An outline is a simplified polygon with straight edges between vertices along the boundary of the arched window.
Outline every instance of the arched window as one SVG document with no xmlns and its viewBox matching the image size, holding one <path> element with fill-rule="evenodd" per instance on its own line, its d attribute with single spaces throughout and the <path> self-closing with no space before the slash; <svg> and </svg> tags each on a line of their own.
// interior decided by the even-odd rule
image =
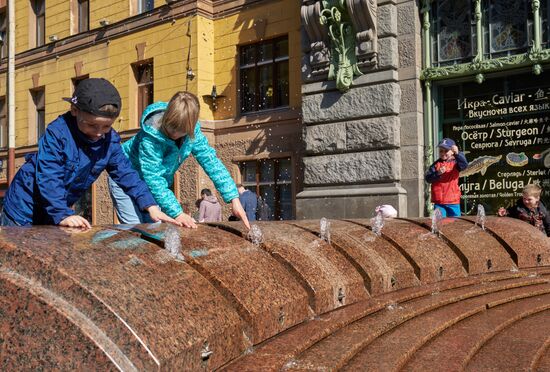
<svg viewBox="0 0 550 372">
<path fill-rule="evenodd" d="M 531 4 L 532 0 L 488 0 L 484 5 L 484 10 L 485 45 L 485 54 L 493 58 L 506 55 L 522 53 L 526 52 L 533 39 L 533 16 Z"/>
<path fill-rule="evenodd" d="M 475 42 L 473 31 L 475 31 L 475 23 L 472 16 L 472 5 L 470 0 L 439 0 L 434 3 L 434 8 L 432 14 L 435 15 L 434 30 L 435 35 L 434 42 L 434 52 L 432 56 L 434 64 L 444 65 L 465 62 L 471 59 Z"/>
<path fill-rule="evenodd" d="M 476 0 L 434 0 L 430 11 L 432 40 L 431 47 L 431 61 L 434 66 L 444 66 L 471 62 L 477 53 L 478 38 L 476 25 L 475 6 Z M 491 59 L 524 53 L 528 52 L 533 43 L 534 37 L 534 23 L 533 0 L 481 0 L 481 34 L 484 59 Z M 550 48 L 550 0 L 540 0 L 540 21 L 542 38 L 541 43 L 542 48 Z"/>
</svg>

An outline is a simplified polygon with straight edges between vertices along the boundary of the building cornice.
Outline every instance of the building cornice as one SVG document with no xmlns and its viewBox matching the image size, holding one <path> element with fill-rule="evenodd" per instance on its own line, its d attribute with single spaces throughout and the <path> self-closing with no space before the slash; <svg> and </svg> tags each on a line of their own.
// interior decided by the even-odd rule
<svg viewBox="0 0 550 372">
<path fill-rule="evenodd" d="M 17 54 L 15 58 L 16 64 L 16 69 L 24 67 L 48 60 L 53 59 L 101 44 L 107 44 L 112 40 L 160 25 L 172 22 L 179 19 L 191 16 L 199 15 L 212 20 L 222 18 L 237 13 L 246 7 L 253 6 L 270 0 L 225 0 L 221 1 L 209 0 L 183 0 L 161 6 L 145 13 L 130 17 L 104 27 L 93 29 L 89 31 L 69 36 L 58 41 L 49 43 L 43 46 L 26 50 Z M 0 65 L 0 73 L 5 73 L 7 69 L 7 59 L 3 59 Z"/>
</svg>

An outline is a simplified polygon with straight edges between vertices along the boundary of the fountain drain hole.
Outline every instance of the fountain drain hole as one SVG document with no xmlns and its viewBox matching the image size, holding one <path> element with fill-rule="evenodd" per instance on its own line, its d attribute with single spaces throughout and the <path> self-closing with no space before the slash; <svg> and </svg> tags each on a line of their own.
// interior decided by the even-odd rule
<svg viewBox="0 0 550 372">
<path fill-rule="evenodd" d="M 203 347 L 201 351 L 201 358 L 202 362 L 207 362 L 210 358 L 213 353 L 209 348 L 209 345 L 207 341 L 205 341 L 203 345 Z"/>
<path fill-rule="evenodd" d="M 344 301 L 345 295 L 343 289 L 344 288 L 339 288 L 338 291 L 338 300 L 340 304 L 343 304 L 343 299 Z"/>
</svg>

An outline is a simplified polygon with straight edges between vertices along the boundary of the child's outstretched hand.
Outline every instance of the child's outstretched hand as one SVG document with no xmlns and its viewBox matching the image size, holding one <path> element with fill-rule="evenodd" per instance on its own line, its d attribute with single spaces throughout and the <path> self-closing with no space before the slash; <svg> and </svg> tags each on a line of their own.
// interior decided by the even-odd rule
<svg viewBox="0 0 550 372">
<path fill-rule="evenodd" d="M 154 222 L 163 221 L 161 222 L 166 222 L 174 224 L 178 226 L 182 226 L 183 225 L 179 222 L 173 219 L 161 211 L 159 207 L 156 205 L 154 205 L 147 208 L 147 211 Z"/>
<path fill-rule="evenodd" d="M 187 227 L 190 228 L 197 228 L 196 222 L 192 217 L 185 213 L 182 213 L 175 218 L 176 221 L 181 224 L 181 226 Z"/>
<path fill-rule="evenodd" d="M 503 217 L 507 215 L 507 212 L 505 208 L 501 207 L 500 207 L 497 212 L 498 216 Z"/>
<path fill-rule="evenodd" d="M 91 228 L 91 224 L 84 218 L 80 216 L 76 215 L 72 215 L 72 216 L 67 217 L 60 222 L 59 224 L 60 226 L 71 227 L 89 229 Z"/>
<path fill-rule="evenodd" d="M 240 202 L 239 198 L 234 198 L 236 199 L 231 200 L 232 208 L 233 215 L 239 218 L 243 222 L 247 229 L 250 229 L 250 223 L 248 219 L 245 211 Z"/>
</svg>

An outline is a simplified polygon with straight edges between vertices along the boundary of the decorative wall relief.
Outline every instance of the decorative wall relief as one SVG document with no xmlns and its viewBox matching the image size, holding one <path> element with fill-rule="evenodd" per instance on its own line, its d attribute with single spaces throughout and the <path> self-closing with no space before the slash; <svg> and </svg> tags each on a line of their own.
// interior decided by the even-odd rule
<svg viewBox="0 0 550 372">
<path fill-rule="evenodd" d="M 309 68 L 310 72 L 308 78 L 312 80 L 324 79 L 335 80 L 338 89 L 343 92 L 349 90 L 354 77 L 362 74 L 361 69 L 366 70 L 377 65 L 377 44 L 376 21 L 377 9 L 376 0 L 303 0 L 301 11 L 304 40 L 303 51 L 308 57 Z"/>
<path fill-rule="evenodd" d="M 311 74 L 313 78 L 317 77 L 326 78 L 329 72 L 330 58 L 330 51 L 328 48 L 328 35 L 327 30 L 320 22 L 322 5 L 320 1 L 304 0 L 301 9 L 301 15 L 303 27 L 305 33 L 303 43 L 303 52 L 309 56 L 309 66 L 311 70 Z"/>
<path fill-rule="evenodd" d="M 376 65 L 376 59 L 378 50 L 377 29 L 377 4 L 376 0 L 346 0 L 347 8 L 349 14 L 354 28 L 356 32 L 356 39 L 357 43 L 356 52 L 358 64 L 361 68 Z"/>
</svg>

